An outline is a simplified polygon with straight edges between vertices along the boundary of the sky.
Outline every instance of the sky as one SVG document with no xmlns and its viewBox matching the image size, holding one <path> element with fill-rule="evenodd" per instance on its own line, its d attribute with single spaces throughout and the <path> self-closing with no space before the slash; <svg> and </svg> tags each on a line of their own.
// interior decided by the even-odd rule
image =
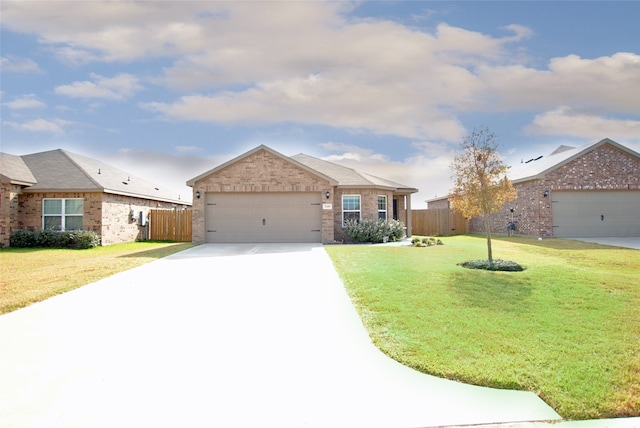
<svg viewBox="0 0 640 428">
<path fill-rule="evenodd" d="M 59 1 L 1 0 L 0 5 L 0 151 L 18 156 L 58 148 L 89 156 L 176 191 L 184 199 L 191 200 L 189 180 L 263 143 L 288 157 L 302 152 L 420 189 L 412 198 L 413 208 L 426 208 L 426 200 L 447 194 L 453 186 L 449 166 L 464 137 L 474 129 L 487 127 L 497 135 L 500 154 L 509 166 L 552 152 L 559 145 L 582 146 L 608 137 L 640 153 L 640 1 L 480 1 L 448 2 L 426 1 Z"/>
</svg>

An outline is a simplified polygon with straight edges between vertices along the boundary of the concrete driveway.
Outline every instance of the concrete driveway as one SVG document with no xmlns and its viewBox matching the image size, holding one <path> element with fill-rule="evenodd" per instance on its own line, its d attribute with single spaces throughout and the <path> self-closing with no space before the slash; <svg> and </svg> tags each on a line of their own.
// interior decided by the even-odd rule
<svg viewBox="0 0 640 428">
<path fill-rule="evenodd" d="M 611 237 L 589 238 L 582 238 L 579 237 L 575 238 L 570 238 L 572 239 L 581 241 L 594 243 L 611 246 L 622 247 L 640 250 L 640 237 Z"/>
<path fill-rule="evenodd" d="M 0 420 L 3 427 L 54 426 L 58 427 L 179 426 L 371 426 L 413 427 L 559 419 L 558 415 L 533 393 L 490 389 L 461 384 L 421 374 L 386 357 L 371 343 L 323 247 L 315 244 L 228 245 L 199 246 L 0 317 Z"/>
</svg>

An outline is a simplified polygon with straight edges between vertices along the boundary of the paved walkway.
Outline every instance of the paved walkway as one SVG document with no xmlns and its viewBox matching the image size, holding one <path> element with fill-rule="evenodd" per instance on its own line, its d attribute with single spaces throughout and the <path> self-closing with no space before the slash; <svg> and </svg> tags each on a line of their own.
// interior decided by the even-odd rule
<svg viewBox="0 0 640 428">
<path fill-rule="evenodd" d="M 285 245 L 202 245 L 0 317 L 0 419 L 2 427 L 235 426 L 377 426 L 408 427 L 454 425 L 559 419 L 558 415 L 533 393 L 489 389 L 456 383 L 418 373 L 386 357 L 372 345 L 323 247 L 315 244 Z"/>
</svg>

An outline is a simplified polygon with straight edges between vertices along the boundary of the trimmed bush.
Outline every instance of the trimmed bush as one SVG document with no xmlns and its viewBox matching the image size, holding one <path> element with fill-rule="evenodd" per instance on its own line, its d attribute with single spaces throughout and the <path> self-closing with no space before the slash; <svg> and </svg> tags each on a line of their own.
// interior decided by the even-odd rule
<svg viewBox="0 0 640 428">
<path fill-rule="evenodd" d="M 493 271 L 505 271 L 514 272 L 523 271 L 524 269 L 522 266 L 515 262 L 497 259 L 491 263 L 487 260 L 473 260 L 464 262 L 459 264 L 460 266 L 471 269 L 479 269 Z"/>
<path fill-rule="evenodd" d="M 31 231 L 24 229 L 19 229 L 12 232 L 10 236 L 10 246 L 18 248 L 30 248 L 36 246 L 36 240 L 35 233 Z"/>
<path fill-rule="evenodd" d="M 413 246 L 418 247 L 424 247 L 440 245 L 444 245 L 442 241 L 433 237 L 423 237 L 425 238 L 417 237 L 413 237 L 411 242 Z"/>
<path fill-rule="evenodd" d="M 348 220 L 345 225 L 345 234 L 355 242 L 362 243 L 368 242 L 373 243 L 381 243 L 385 241 L 385 237 L 390 241 L 396 241 L 404 237 L 404 225 L 401 221 L 393 220 L 369 219 L 363 219 L 359 221 Z"/>
<path fill-rule="evenodd" d="M 13 231 L 10 237 L 10 246 L 17 248 L 68 248 L 83 249 L 92 248 L 100 245 L 100 237 L 96 232 L 80 230 L 75 231 L 61 232 L 50 230 L 31 231 L 23 229 Z"/>
</svg>

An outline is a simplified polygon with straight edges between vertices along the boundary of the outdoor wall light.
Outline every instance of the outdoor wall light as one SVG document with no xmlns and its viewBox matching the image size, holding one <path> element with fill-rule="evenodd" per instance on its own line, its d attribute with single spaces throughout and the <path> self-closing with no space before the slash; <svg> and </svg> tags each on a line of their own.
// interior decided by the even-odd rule
<svg viewBox="0 0 640 428">
<path fill-rule="evenodd" d="M 545 197 L 545 198 L 549 196 L 549 192 L 548 190 L 544 190 L 543 196 Z"/>
<path fill-rule="evenodd" d="M 196 191 L 196 192 L 195 194 L 197 199 L 200 199 L 201 194 L 200 191 Z"/>
<path fill-rule="evenodd" d="M 328 199 L 330 198 L 330 191 L 327 190 L 325 194 L 327 200 Z"/>
</svg>

